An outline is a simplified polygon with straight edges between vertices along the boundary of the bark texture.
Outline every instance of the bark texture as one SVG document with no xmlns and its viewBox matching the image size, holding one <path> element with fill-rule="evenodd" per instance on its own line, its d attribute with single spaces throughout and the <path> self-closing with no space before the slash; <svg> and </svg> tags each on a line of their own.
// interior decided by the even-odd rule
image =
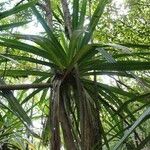
<svg viewBox="0 0 150 150">
<path fill-rule="evenodd" d="M 63 10 L 64 16 L 65 26 L 67 29 L 69 36 L 70 39 L 72 34 L 72 29 L 71 16 L 70 14 L 68 5 L 67 0 L 61 0 Z"/>
</svg>

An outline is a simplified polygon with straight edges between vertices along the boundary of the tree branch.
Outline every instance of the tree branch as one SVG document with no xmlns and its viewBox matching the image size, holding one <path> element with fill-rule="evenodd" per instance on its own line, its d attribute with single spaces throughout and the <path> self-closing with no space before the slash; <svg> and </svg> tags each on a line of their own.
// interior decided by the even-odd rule
<svg viewBox="0 0 150 150">
<path fill-rule="evenodd" d="M 24 84 L 10 85 L 0 85 L 0 91 L 9 90 L 25 90 L 35 88 L 39 88 L 37 89 L 42 88 L 52 88 L 52 85 L 49 83 L 36 83 L 32 84 Z"/>
</svg>

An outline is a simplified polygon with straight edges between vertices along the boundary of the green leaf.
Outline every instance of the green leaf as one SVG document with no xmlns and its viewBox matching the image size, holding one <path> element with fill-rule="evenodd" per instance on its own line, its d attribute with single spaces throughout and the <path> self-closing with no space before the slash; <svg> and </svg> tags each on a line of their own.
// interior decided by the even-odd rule
<svg viewBox="0 0 150 150">
<path fill-rule="evenodd" d="M 80 59 L 89 51 L 94 48 L 93 47 L 92 45 L 86 45 L 84 46 L 76 52 L 76 53 L 73 59 L 72 58 L 72 62 L 70 63 L 70 67 L 71 66 L 77 63 L 79 60 Z"/>
<path fill-rule="evenodd" d="M 95 14 L 93 14 L 87 29 L 87 33 L 86 31 L 85 34 L 84 38 L 82 42 L 82 45 L 84 45 L 88 43 L 91 38 L 91 37 L 96 26 L 97 25 L 100 18 L 102 14 L 107 3 L 107 0 L 99 0 L 99 3 L 94 13 Z"/>
<path fill-rule="evenodd" d="M 88 0 L 82 0 L 82 5 L 81 3 L 82 6 L 80 12 L 79 26 L 79 29 L 83 27 L 86 13 L 87 1 Z"/>
<path fill-rule="evenodd" d="M 71 62 L 74 56 L 77 52 L 78 50 L 79 52 L 79 43 L 80 43 L 83 31 L 79 30 L 75 30 L 72 35 L 69 45 L 68 57 L 69 61 L 70 62 Z"/>
<path fill-rule="evenodd" d="M 113 149 L 114 150 L 118 150 L 119 147 L 123 144 L 126 139 L 135 129 L 137 127 L 141 124 L 143 120 L 148 119 L 150 116 L 150 107 L 134 122 L 134 123 L 125 133 L 124 135 L 115 146 Z"/>
<path fill-rule="evenodd" d="M 137 44 L 129 43 L 125 43 L 123 44 L 119 44 L 121 45 L 133 48 L 139 48 L 146 49 L 150 49 L 150 45 L 142 44 Z"/>
<path fill-rule="evenodd" d="M 117 44 L 113 44 L 109 43 L 110 44 L 105 44 L 112 47 L 113 47 L 113 48 L 122 50 L 123 53 L 131 53 L 130 47 L 129 49 L 128 47 L 121 45 Z"/>
<path fill-rule="evenodd" d="M 44 89 L 38 89 L 36 90 L 35 90 L 24 99 L 21 103 L 22 104 L 26 103 L 26 102 L 32 98 L 41 91 Z"/>
<path fill-rule="evenodd" d="M 150 99 L 150 93 L 146 93 L 146 94 L 139 95 L 134 97 L 127 101 L 122 104 L 118 110 L 118 112 L 120 112 L 124 110 L 126 108 L 127 108 L 130 103 L 132 103 L 132 104 L 137 101 L 143 103 L 149 103 L 150 102 L 149 97 Z"/>
<path fill-rule="evenodd" d="M 12 92 L 8 90 L 4 90 L 6 91 L 2 91 L 2 96 L 4 96 L 6 98 L 10 105 L 12 109 L 16 114 L 19 118 L 20 119 L 24 122 L 27 124 L 25 125 L 32 125 L 32 121 L 31 120 L 26 113 L 22 107 L 14 96 Z M 0 84 L 5 84 L 3 80 L 1 78 L 0 80 Z"/>
<path fill-rule="evenodd" d="M 93 65 L 93 68 L 92 68 L 88 71 L 93 70 L 100 70 L 107 71 L 105 70 L 110 71 L 108 70 L 115 71 L 127 71 L 142 70 L 150 70 L 150 63 L 148 62 L 132 61 L 119 61 L 114 64 L 115 63 L 97 63 Z"/>
<path fill-rule="evenodd" d="M 106 49 L 100 48 L 95 49 L 98 50 L 107 61 L 111 63 L 116 63 L 116 61 L 112 56 L 111 54 L 107 53 L 108 52 L 104 50 Z"/>
<path fill-rule="evenodd" d="M 4 56 L 3 54 L 1 55 L 0 53 L 0 57 L 1 57 L 8 60 L 13 62 L 14 63 L 18 64 L 18 62 L 17 61 L 13 59 L 8 56 Z M 6 61 L 5 60 L 5 62 L 6 62 Z"/>
<path fill-rule="evenodd" d="M 27 35 L 13 34 L 14 37 L 27 40 L 35 42 L 37 44 L 44 50 L 49 54 L 49 59 L 57 65 L 61 67 L 62 69 L 66 64 L 63 63 L 65 62 L 61 60 L 63 60 L 62 56 L 59 51 L 58 52 L 54 44 L 47 38 L 41 37 L 42 36 L 32 35 Z"/>
<path fill-rule="evenodd" d="M 51 44 L 54 45 L 56 52 L 57 50 L 62 59 L 64 64 L 67 64 L 66 55 L 66 54 L 63 48 L 57 39 L 54 35 L 52 31 L 48 26 L 44 19 L 42 18 L 41 14 L 37 11 L 36 7 L 33 6 L 31 7 L 34 13 L 39 21 L 42 25 L 46 32 L 50 38 Z"/>
<path fill-rule="evenodd" d="M 45 61 L 44 61 L 30 57 L 22 56 L 7 54 L 3 54 L 1 55 L 0 56 L 1 56 L 15 63 L 15 62 L 18 63 L 20 63 L 17 61 L 25 61 L 34 63 L 39 64 L 46 66 L 52 67 L 55 68 L 53 67 L 57 68 L 58 67 L 53 64 L 49 62 Z"/>
<path fill-rule="evenodd" d="M 145 145 L 149 143 L 150 137 L 150 133 L 145 139 L 141 141 L 141 142 L 138 146 L 138 147 L 133 150 L 142 150 L 145 146 Z"/>
<path fill-rule="evenodd" d="M 138 56 L 136 57 L 145 56 L 149 57 L 150 53 L 150 52 L 146 52 L 145 50 L 145 52 L 143 51 L 141 52 L 134 52 L 126 54 L 116 54 L 112 57 L 117 58 L 122 58 L 133 57 L 131 58 Z M 145 59 L 146 59 L 146 58 L 145 57 Z"/>
<path fill-rule="evenodd" d="M 73 14 L 72 24 L 73 30 L 76 30 L 78 25 L 78 21 L 79 13 L 78 15 L 79 11 L 79 0 L 73 0 L 73 12 L 72 16 Z"/>
<path fill-rule="evenodd" d="M 117 76 L 128 77 L 128 78 L 133 78 L 133 76 L 129 74 L 123 72 L 118 72 L 117 71 L 115 72 L 115 71 L 110 72 L 110 71 L 95 71 L 94 73 L 92 70 L 91 72 L 85 72 L 85 73 L 83 72 L 83 75 L 82 72 L 80 73 L 82 76 L 94 76 L 94 75 L 102 75 L 103 76 L 103 75 L 108 75 L 108 76 L 110 75 L 111 76 L 111 75 L 117 75 Z M 82 70 L 81 70 L 82 71 Z"/>
<path fill-rule="evenodd" d="M 6 17 L 17 13 L 30 7 L 36 3 L 38 1 L 36 0 L 29 2 L 25 4 L 18 6 L 15 7 L 7 11 L 5 11 L 1 13 L 0 14 L 0 19 L 2 19 Z"/>
<path fill-rule="evenodd" d="M 105 93 L 109 93 L 109 92 L 113 93 L 113 92 L 124 96 L 131 97 L 135 96 L 135 94 L 133 93 L 128 92 L 123 90 L 123 89 L 115 87 L 116 86 L 112 86 L 100 83 L 97 83 L 97 86 L 98 90 L 103 90 L 107 92 Z M 89 80 L 85 79 L 83 79 L 81 80 L 85 83 L 83 84 L 87 84 L 93 86 L 94 86 L 94 81 Z"/>
<path fill-rule="evenodd" d="M 47 76 L 48 77 L 52 74 L 45 72 L 38 71 L 28 70 L 19 70 L 15 69 L 17 70 L 0 70 L 0 74 L 2 77 L 5 72 L 5 76 L 16 77 L 26 77 L 30 75 L 35 76 Z"/>
<path fill-rule="evenodd" d="M 0 31 L 5 30 L 7 30 L 15 27 L 24 26 L 22 25 L 26 24 L 30 22 L 16 22 L 18 23 L 14 23 L 3 25 L 0 26 Z"/>
<path fill-rule="evenodd" d="M 0 42 L 0 45 L 3 46 L 12 48 L 19 49 L 23 51 L 31 53 L 42 57 L 47 59 L 51 59 L 51 56 L 50 58 L 49 53 L 44 50 L 28 44 L 15 40 L 11 39 L 7 39 L 3 38 L 0 37 L 0 39 L 4 41 L 5 42 Z"/>
</svg>

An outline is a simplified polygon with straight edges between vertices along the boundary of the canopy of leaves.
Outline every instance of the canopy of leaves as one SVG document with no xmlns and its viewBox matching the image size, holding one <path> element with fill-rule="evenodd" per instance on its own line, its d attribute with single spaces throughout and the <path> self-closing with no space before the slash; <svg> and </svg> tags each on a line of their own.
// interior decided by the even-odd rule
<svg viewBox="0 0 150 150">
<path fill-rule="evenodd" d="M 71 0 L 67 2 L 66 0 L 54 1 L 47 0 L 41 1 L 34 0 L 28 1 L 23 0 L 15 3 L 9 2 L 1 2 L 0 23 L 0 91 L 1 98 L 0 103 L 0 147 L 7 149 L 17 149 L 21 150 L 30 149 L 47 149 L 58 150 L 62 147 L 68 150 L 73 149 L 81 149 L 85 150 L 92 149 L 108 149 L 112 150 L 125 149 L 136 149 L 149 148 L 150 126 L 150 106 L 149 108 L 150 100 L 150 67 L 149 22 L 149 5 L 148 0 L 133 1 L 127 0 L 117 5 L 119 2 L 104 0 L 93 1 L 87 0 Z M 29 22 L 35 22 L 35 17 L 38 24 L 37 30 L 42 27 L 45 32 L 39 33 L 30 33 L 22 34 L 19 28 L 25 30 Z M 12 92 L 11 90 L 16 88 L 21 90 Z M 8 4 L 13 7 L 5 9 Z M 37 27 L 34 26 L 30 29 Z M 25 83 L 31 83 L 26 85 Z"/>
</svg>

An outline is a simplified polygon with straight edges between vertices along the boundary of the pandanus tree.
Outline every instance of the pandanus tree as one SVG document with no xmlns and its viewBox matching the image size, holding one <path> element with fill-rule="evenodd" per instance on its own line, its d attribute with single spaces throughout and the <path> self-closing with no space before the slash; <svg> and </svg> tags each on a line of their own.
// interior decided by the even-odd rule
<svg viewBox="0 0 150 150">
<path fill-rule="evenodd" d="M 67 0 L 61 0 L 61 4 L 62 8 L 58 6 L 58 10 L 52 10 L 52 3 L 45 1 L 47 5 L 42 4 L 39 2 L 29 3 L 32 11 L 45 30 L 44 36 L 25 34 L 3 34 L 0 38 L 0 46 L 23 52 L 29 54 L 26 56 L 10 54 L 0 54 L 3 57 L 2 62 L 6 59 L 9 61 L 15 60 L 21 62 L 23 61 L 42 66 L 39 70 L 34 68 L 33 70 L 9 69 L 5 68 L 5 76 L 19 77 L 31 75 L 41 77 L 33 81 L 39 84 L 10 86 L 1 81 L 1 87 L 2 91 L 1 95 L 7 99 L 15 113 L 25 124 L 29 131 L 31 131 L 28 125 L 31 125 L 31 119 L 21 105 L 25 104 L 32 97 L 44 88 L 51 88 L 43 91 L 43 96 L 49 95 L 49 104 L 48 108 L 49 112 L 45 117 L 47 118 L 43 132 L 43 138 L 44 142 L 50 141 L 50 149 L 55 150 L 59 150 L 63 146 L 69 150 L 73 150 L 80 149 L 84 150 L 99 149 L 117 149 L 121 147 L 133 148 L 144 147 L 148 140 L 149 135 L 145 136 L 143 142 L 138 132 L 144 132 L 143 128 L 140 124 L 148 119 L 150 114 L 150 109 L 148 106 L 148 99 L 150 95 L 148 91 L 141 93 L 124 83 L 120 79 L 134 80 L 149 89 L 149 83 L 136 75 L 141 71 L 150 69 L 150 64 L 139 56 L 143 56 L 148 57 L 150 53 L 148 52 L 149 46 L 147 45 L 128 44 L 122 43 L 118 44 L 106 43 L 94 39 L 93 33 L 108 2 L 107 0 L 99 0 L 92 15 L 88 16 L 87 9 L 88 0 L 74 0 L 68 5 Z M 39 88 L 19 103 L 10 90 L 15 89 L 25 89 L 28 88 Z M 108 75 L 116 81 L 116 85 L 112 86 L 101 82 L 99 77 L 103 75 Z M 46 22 L 43 18 L 36 6 L 38 6 L 46 10 Z M 135 102 L 140 102 L 138 109 L 134 110 L 130 109 L 129 105 Z M 133 113 L 140 111 L 144 112 L 138 119 Z M 63 32 L 55 30 L 58 23 Z M 130 139 L 126 140 L 131 133 L 135 136 Z M 68 12 L 70 7 L 72 7 L 72 13 Z M 134 128 L 139 127 L 137 132 Z M 0 70 L 1 74 L 4 72 L 4 70 Z M 114 141 L 119 139 L 119 143 Z M 53 22 L 54 19 L 57 24 Z M 140 52 L 139 48 L 143 50 Z M 123 146 L 124 140 L 126 142 Z"/>
</svg>

